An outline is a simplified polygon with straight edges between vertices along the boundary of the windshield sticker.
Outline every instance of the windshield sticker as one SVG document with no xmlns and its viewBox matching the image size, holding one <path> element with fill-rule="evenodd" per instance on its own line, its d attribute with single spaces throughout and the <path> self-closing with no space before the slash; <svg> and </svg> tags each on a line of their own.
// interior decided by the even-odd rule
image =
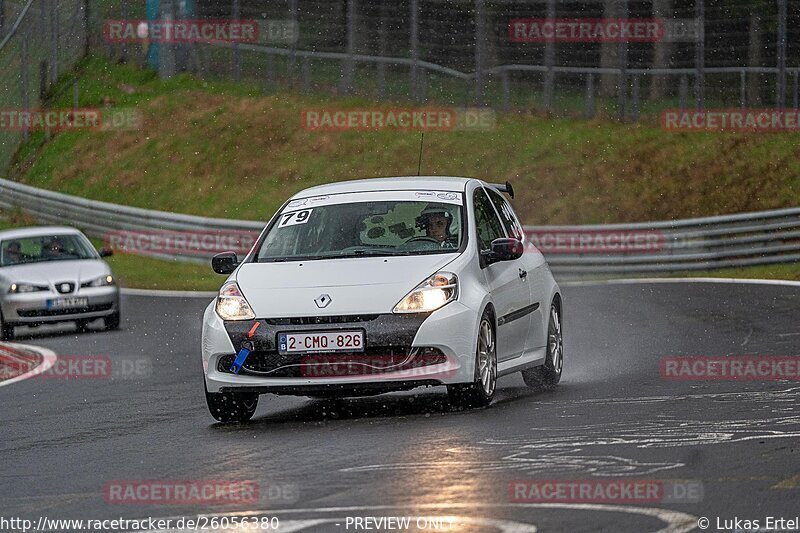
<svg viewBox="0 0 800 533">
<path fill-rule="evenodd" d="M 286 213 L 281 214 L 281 219 L 278 225 L 279 228 L 307 223 L 310 218 L 310 215 L 313 209 L 304 210 Z"/>
<path fill-rule="evenodd" d="M 299 207 L 304 205 L 307 203 L 307 199 L 299 199 L 297 200 L 290 201 L 286 208 L 290 208 Z"/>
</svg>

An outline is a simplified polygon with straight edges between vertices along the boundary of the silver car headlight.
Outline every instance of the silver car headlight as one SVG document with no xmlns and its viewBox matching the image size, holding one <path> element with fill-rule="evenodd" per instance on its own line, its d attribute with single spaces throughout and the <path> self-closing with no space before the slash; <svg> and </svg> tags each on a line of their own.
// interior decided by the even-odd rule
<svg viewBox="0 0 800 533">
<path fill-rule="evenodd" d="M 229 320 L 233 321 L 240 320 L 250 320 L 256 317 L 251 307 L 241 292 L 236 282 L 228 282 L 220 289 L 216 305 L 216 313 L 224 320 Z"/>
<path fill-rule="evenodd" d="M 458 297 L 458 280 L 456 275 L 450 272 L 438 272 L 418 285 L 397 304 L 393 310 L 394 313 L 411 313 L 430 312 L 440 308 Z"/>
<path fill-rule="evenodd" d="M 81 288 L 92 287 L 102 287 L 114 285 L 115 283 L 114 277 L 110 275 L 106 275 L 87 282 L 81 284 Z"/>
<path fill-rule="evenodd" d="M 8 292 L 11 294 L 32 293 L 33 292 L 47 291 L 50 289 L 46 286 L 42 286 L 26 283 L 12 283 L 10 287 Z"/>
</svg>

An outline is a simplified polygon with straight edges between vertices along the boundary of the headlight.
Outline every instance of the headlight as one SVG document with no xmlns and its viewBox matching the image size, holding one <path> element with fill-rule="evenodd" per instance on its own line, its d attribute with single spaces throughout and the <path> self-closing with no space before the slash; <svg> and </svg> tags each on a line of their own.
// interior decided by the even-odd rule
<svg viewBox="0 0 800 533">
<path fill-rule="evenodd" d="M 247 320 L 254 319 L 255 315 L 247 301 L 242 294 L 238 286 L 235 282 L 230 282 L 222 286 L 220 290 L 216 305 L 216 313 L 224 320 Z"/>
<path fill-rule="evenodd" d="M 92 287 L 101 287 L 114 285 L 115 282 L 113 277 L 111 275 L 107 275 L 81 284 L 81 288 Z"/>
<path fill-rule="evenodd" d="M 448 272 L 440 272 L 435 274 L 420 284 L 401 300 L 395 307 L 393 313 L 409 313 L 430 312 L 440 308 L 446 304 L 456 299 L 458 295 L 458 283 L 456 274 Z"/>
<path fill-rule="evenodd" d="M 26 283 L 13 283 L 10 287 L 8 292 L 12 294 L 23 293 L 29 293 L 49 290 L 49 288 L 44 286 L 40 286 Z"/>
</svg>

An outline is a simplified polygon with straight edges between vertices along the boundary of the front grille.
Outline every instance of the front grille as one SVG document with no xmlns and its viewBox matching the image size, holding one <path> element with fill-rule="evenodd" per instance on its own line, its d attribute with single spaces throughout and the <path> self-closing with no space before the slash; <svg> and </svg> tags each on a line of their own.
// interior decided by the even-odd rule
<svg viewBox="0 0 800 533">
<path fill-rule="evenodd" d="M 254 352 L 249 355 L 239 374 L 243 375 L 267 377 L 295 377 L 302 378 L 349 376 L 365 376 L 418 368 L 447 362 L 446 356 L 437 348 L 424 348 L 415 350 L 414 354 L 408 361 L 408 347 L 374 347 L 358 353 L 293 354 L 287 355 L 265 352 Z M 230 368 L 236 356 L 232 354 L 220 358 L 217 365 L 217 371 L 230 374 Z"/>
<path fill-rule="evenodd" d="M 302 317 L 282 318 L 268 318 L 263 320 L 268 324 L 282 326 L 291 325 L 308 325 L 335 324 L 371 321 L 377 319 L 379 315 L 375 314 L 369 315 L 351 315 L 329 316 Z"/>
<path fill-rule="evenodd" d="M 61 294 L 71 294 L 75 289 L 75 283 L 69 282 L 56 282 L 55 285 L 57 291 Z"/>
<path fill-rule="evenodd" d="M 18 310 L 17 313 L 21 318 L 31 318 L 48 317 L 70 315 L 76 314 L 100 312 L 109 310 L 113 307 L 113 303 L 104 303 L 106 304 L 90 305 L 86 307 L 48 310 Z"/>
</svg>

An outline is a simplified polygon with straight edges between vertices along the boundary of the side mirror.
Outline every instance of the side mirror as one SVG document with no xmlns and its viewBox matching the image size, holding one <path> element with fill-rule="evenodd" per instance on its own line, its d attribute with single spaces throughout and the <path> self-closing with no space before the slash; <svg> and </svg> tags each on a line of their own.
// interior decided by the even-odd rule
<svg viewBox="0 0 800 533">
<path fill-rule="evenodd" d="M 101 258 L 111 257 L 114 254 L 112 249 L 106 248 L 104 247 L 99 249 L 99 254 Z"/>
<path fill-rule="evenodd" d="M 235 270 L 239 263 L 236 253 L 232 252 L 224 252 L 214 256 L 212 259 L 212 269 L 219 274 L 231 274 Z"/>
<path fill-rule="evenodd" d="M 522 256 L 524 249 L 523 243 L 517 239 L 511 238 L 498 238 L 491 242 L 491 250 L 483 252 L 484 256 L 491 261 L 508 261 L 517 259 Z"/>
</svg>

